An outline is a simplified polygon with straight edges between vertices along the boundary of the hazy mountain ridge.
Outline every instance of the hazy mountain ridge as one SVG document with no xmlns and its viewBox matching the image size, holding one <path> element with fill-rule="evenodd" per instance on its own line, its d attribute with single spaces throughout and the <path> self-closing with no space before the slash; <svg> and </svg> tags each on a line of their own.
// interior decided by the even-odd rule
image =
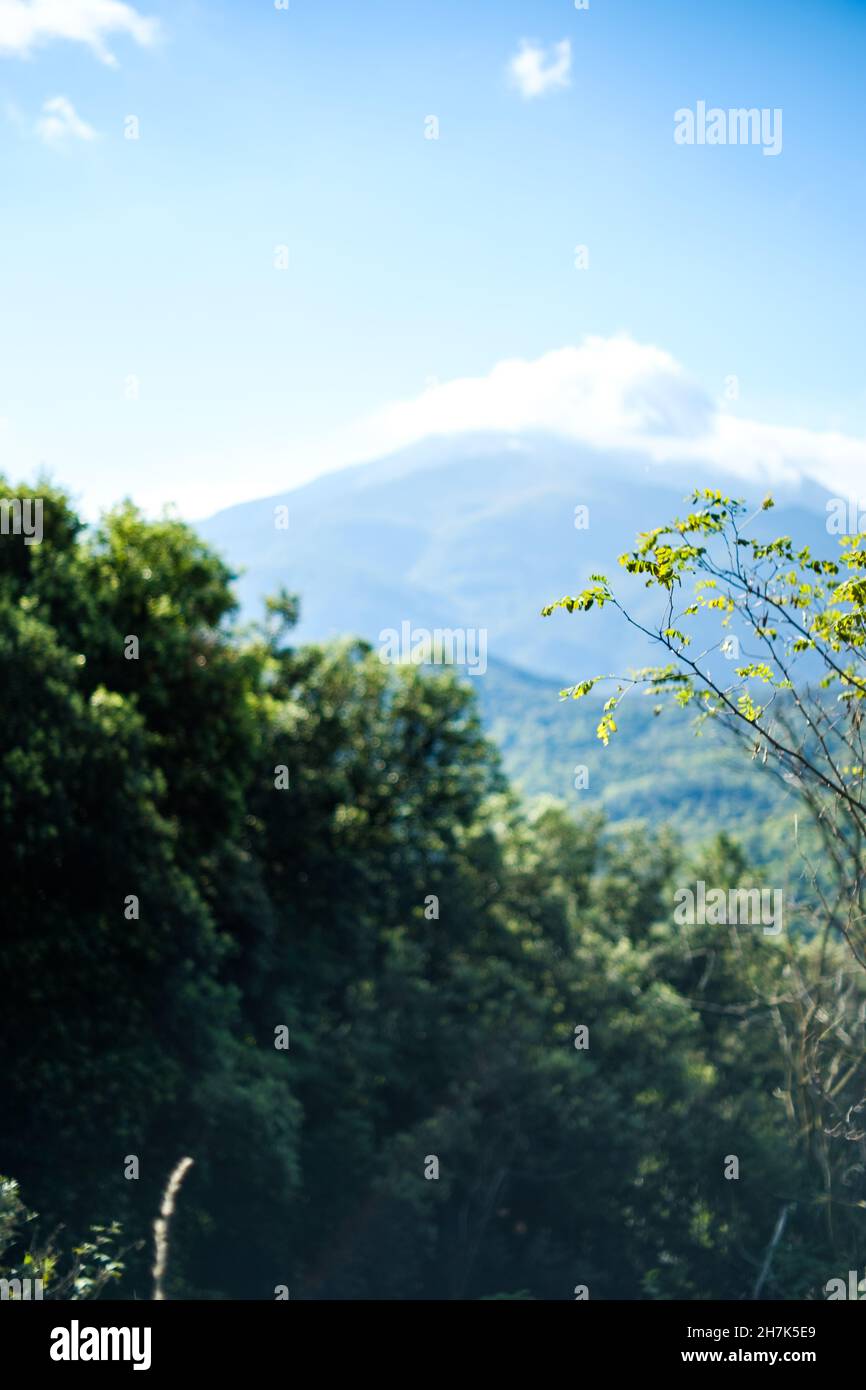
<svg viewBox="0 0 866 1390">
<path fill-rule="evenodd" d="M 407 620 L 422 627 L 457 626 L 487 629 L 490 658 L 555 677 L 609 669 L 613 649 L 620 668 L 653 659 L 639 635 L 611 621 L 610 615 L 587 614 L 579 628 L 539 617 L 542 604 L 582 586 L 593 571 L 615 575 L 617 556 L 632 546 L 638 532 L 684 513 L 684 496 L 695 486 L 718 486 L 739 496 L 748 490 L 740 479 L 708 477 L 706 467 L 656 466 L 623 454 L 600 454 L 548 436 L 514 438 L 486 435 L 429 441 L 378 461 L 330 474 L 296 490 L 227 509 L 199 524 L 199 530 L 241 573 L 237 588 L 245 611 L 255 613 L 263 595 L 283 584 L 302 595 L 299 641 L 319 640 L 352 632 L 376 642 L 381 631 Z M 824 494 L 812 486 L 779 489 L 777 510 L 757 517 L 748 534 L 765 537 L 785 533 L 834 549 L 825 529 Z M 638 614 L 655 612 L 655 597 L 633 583 L 628 591 Z M 278 530 L 274 523 L 274 508 L 288 507 L 288 529 Z M 589 508 L 588 528 L 575 529 L 576 506 Z M 752 500 L 757 507 L 767 487 L 757 479 Z"/>
<path fill-rule="evenodd" d="M 558 689 L 588 676 L 658 662 L 661 653 L 612 612 L 540 617 L 542 604 L 581 587 L 593 572 L 604 571 L 625 592 L 636 615 L 654 621 L 659 597 L 619 571 L 617 558 L 644 530 L 685 513 L 685 498 L 695 486 L 716 486 L 757 506 L 768 489 L 778 501 L 775 510 L 757 515 L 746 534 L 763 538 L 786 533 L 831 555 L 837 540 L 826 532 L 825 492 L 813 484 L 770 488 L 758 478 L 750 490 L 740 478 L 708 477 L 706 467 L 651 465 L 624 454 L 599 454 L 552 437 L 481 436 L 429 441 L 386 458 L 331 474 L 293 491 L 230 508 L 201 523 L 198 529 L 241 572 L 237 587 L 245 615 L 258 615 L 262 597 L 282 584 L 301 595 L 300 643 L 353 634 L 378 644 L 380 632 L 409 620 L 415 627 L 480 628 L 488 632 L 488 670 L 472 679 L 486 725 L 501 748 L 507 773 L 526 794 L 554 794 L 575 807 L 600 806 L 614 819 L 668 820 L 693 840 L 719 828 L 751 831 L 760 858 L 775 853 L 790 821 L 778 788 L 712 732 L 695 740 L 687 717 L 671 710 L 654 719 L 650 703 L 635 691 L 621 710 L 621 732 L 605 750 L 594 736 L 599 713 L 592 702 L 560 702 Z M 589 769 L 590 787 L 578 792 L 573 785 L 578 764 Z M 588 529 L 575 529 L 576 506 L 589 508 Z M 288 508 L 288 529 L 276 529 L 274 515 L 276 507 Z"/>
</svg>

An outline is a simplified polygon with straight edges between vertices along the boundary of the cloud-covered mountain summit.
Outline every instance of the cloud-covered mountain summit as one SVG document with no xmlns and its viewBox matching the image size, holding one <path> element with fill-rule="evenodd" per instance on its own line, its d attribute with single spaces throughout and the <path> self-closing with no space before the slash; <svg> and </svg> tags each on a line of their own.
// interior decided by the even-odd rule
<svg viewBox="0 0 866 1390">
<path fill-rule="evenodd" d="M 296 490 L 229 508 L 200 524 L 199 529 L 242 574 L 237 587 L 246 612 L 254 614 L 262 597 L 282 585 L 300 594 L 303 608 L 298 640 L 316 640 L 357 633 L 375 643 L 381 631 L 408 621 L 420 627 L 486 628 L 490 658 L 554 677 L 576 677 L 653 659 L 643 643 L 611 614 L 541 619 L 542 604 L 581 587 L 594 571 L 617 577 L 617 557 L 632 545 L 637 533 L 684 513 L 684 498 L 694 486 L 720 486 L 759 505 L 767 484 L 757 476 L 751 488 L 740 479 L 724 478 L 704 464 L 651 464 L 620 451 L 601 452 L 549 435 L 478 433 L 426 441 L 376 461 L 330 474 Z M 836 540 L 826 534 L 825 494 L 813 483 L 774 486 L 777 509 L 757 519 L 751 535 L 790 533 L 832 554 Z M 637 610 L 654 599 L 623 576 Z M 287 508 L 287 528 L 276 525 L 278 508 Z"/>
</svg>

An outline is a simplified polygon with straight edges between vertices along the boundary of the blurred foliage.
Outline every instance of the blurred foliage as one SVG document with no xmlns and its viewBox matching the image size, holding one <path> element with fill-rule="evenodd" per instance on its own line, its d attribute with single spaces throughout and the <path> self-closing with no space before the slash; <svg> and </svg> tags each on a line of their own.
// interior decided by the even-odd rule
<svg viewBox="0 0 866 1390">
<path fill-rule="evenodd" d="M 195 1158 L 173 1225 L 170 1296 L 267 1299 L 283 1284 L 294 1298 L 570 1298 L 581 1283 L 597 1298 L 748 1298 L 783 1203 L 793 1206 L 764 1293 L 772 1297 L 813 1296 L 862 1249 L 863 1217 L 843 1161 L 804 1144 L 780 1037 L 794 1028 L 805 979 L 848 978 L 844 954 L 735 929 L 674 927 L 672 884 L 696 867 L 666 831 L 606 826 L 598 814 L 576 820 L 555 803 L 526 811 L 508 789 L 470 692 L 450 674 L 387 667 L 359 641 L 293 650 L 286 643 L 298 606 L 280 594 L 255 628 L 235 628 L 230 574 L 185 526 L 170 518 L 148 523 L 126 504 L 85 530 L 62 494 L 45 485 L 45 542 L 0 537 L 0 831 L 4 844 L 0 1169 L 14 1174 L 45 1220 L 78 1232 L 108 1218 L 146 1242 L 166 1176 L 182 1153 Z M 734 884 L 746 868 L 738 847 L 723 838 L 705 850 L 704 877 Z M 149 1297 L 148 1247 L 131 1253 L 116 1294 Z M 827 1221 L 827 1163 L 852 1200 Z M 838 998 L 854 1039 L 862 1001 L 853 986 Z M 724 1180 L 727 1154 L 740 1156 L 740 1180 Z M 140 1179 L 123 1177 L 128 1156 L 139 1156 Z M 431 1155 L 440 1161 L 438 1182 L 423 1176 Z M 289 1028 L 289 1050 L 274 1047 L 278 1028 Z M 124 657 L 129 636 L 139 638 L 138 660 Z M 289 789 L 274 785 L 279 766 L 290 770 Z M 589 1028 L 589 1048 L 574 1046 L 578 1027 Z"/>
<path fill-rule="evenodd" d="M 15 1180 L 0 1177 L 0 1276 L 9 1282 L 8 1296 L 13 1302 L 16 1298 L 73 1301 L 96 1297 L 111 1284 L 121 1279 L 124 1271 L 123 1253 L 116 1248 L 122 1232 L 116 1222 L 107 1227 L 95 1225 L 90 1228 L 89 1236 L 68 1254 L 57 1250 L 59 1231 L 46 1238 L 38 1234 L 38 1216 L 25 1207 Z M 36 1281 L 42 1282 L 38 1296 Z"/>
</svg>

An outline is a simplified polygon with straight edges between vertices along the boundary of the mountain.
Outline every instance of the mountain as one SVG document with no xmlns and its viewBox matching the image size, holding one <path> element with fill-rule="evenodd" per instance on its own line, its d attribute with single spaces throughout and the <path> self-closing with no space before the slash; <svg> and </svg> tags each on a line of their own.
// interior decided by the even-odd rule
<svg viewBox="0 0 866 1390">
<path fill-rule="evenodd" d="M 626 455 L 597 453 L 550 436 L 473 435 L 431 440 L 384 459 L 331 474 L 290 492 L 228 508 L 200 524 L 199 530 L 241 573 L 237 590 L 247 614 L 258 613 L 262 596 L 283 585 L 302 595 L 299 641 L 320 640 L 352 632 L 378 644 L 380 632 L 408 621 L 416 627 L 485 629 L 489 658 L 560 680 L 647 663 L 655 658 L 642 638 L 609 613 L 541 619 L 541 605 L 582 586 L 596 570 L 615 578 L 617 557 L 634 543 L 636 534 L 684 512 L 684 496 L 695 486 L 718 486 L 738 497 L 745 491 L 742 480 L 709 475 L 706 466 L 658 466 Z M 814 486 L 781 489 L 775 511 L 759 515 L 748 534 L 758 536 L 787 533 L 827 547 L 825 495 Z M 629 580 L 630 601 L 638 615 L 656 613 L 656 596 Z M 588 526 L 575 528 L 575 507 L 588 508 Z M 288 508 L 288 529 L 275 526 L 275 508 Z M 754 501 L 757 506 L 767 486 L 756 479 Z"/>
<path fill-rule="evenodd" d="M 697 736 L 693 718 L 669 704 L 658 717 L 653 712 L 656 703 L 636 692 L 625 700 L 618 715 L 619 731 L 605 748 L 594 733 L 601 714 L 601 700 L 560 700 L 555 682 L 494 661 L 483 680 L 474 681 L 486 729 L 499 746 L 510 782 L 526 797 L 553 795 L 576 811 L 601 810 L 610 821 L 644 820 L 658 829 L 665 825 L 690 845 L 702 844 L 721 830 L 748 840 L 751 859 L 759 864 L 793 864 L 797 854 L 793 839 L 793 817 L 800 805 L 763 769 L 712 725 L 705 724 Z"/>
<path fill-rule="evenodd" d="M 775 783 L 711 731 L 696 740 L 687 717 L 672 710 L 655 719 L 650 702 L 634 691 L 618 717 L 622 731 L 605 750 L 594 736 L 600 710 L 594 702 L 560 701 L 561 687 L 600 672 L 620 672 L 659 660 L 659 652 L 614 612 L 540 618 L 542 604 L 581 587 L 599 570 L 626 589 L 632 611 L 652 621 L 658 610 L 657 596 L 618 570 L 617 556 L 633 546 L 636 534 L 685 513 L 684 497 L 696 486 L 716 487 L 743 497 L 744 483 L 688 464 L 663 467 L 627 455 L 597 453 L 550 436 L 477 435 L 431 440 L 381 460 L 345 469 L 290 492 L 232 507 L 201 523 L 198 530 L 240 574 L 237 589 L 246 616 L 259 616 L 262 597 L 282 586 L 301 595 L 302 617 L 295 639 L 304 643 L 354 633 L 380 646 L 380 632 L 401 627 L 485 629 L 488 635 L 486 671 L 468 677 L 511 779 L 528 795 L 552 794 L 577 807 L 599 806 L 615 821 L 633 817 L 673 825 L 690 840 L 704 839 L 719 828 L 748 834 L 756 857 L 766 862 L 790 844 L 791 812 Z M 827 553 L 836 546 L 826 530 L 826 493 L 810 484 L 774 488 L 775 510 L 757 515 L 746 534 L 761 538 L 786 533 Z M 768 486 L 757 478 L 747 500 L 758 506 Z M 590 784 L 579 792 L 574 786 L 577 766 L 586 767 Z M 575 528 L 576 507 L 588 508 L 586 529 Z M 276 508 L 287 508 L 288 530 L 275 526 Z"/>
</svg>

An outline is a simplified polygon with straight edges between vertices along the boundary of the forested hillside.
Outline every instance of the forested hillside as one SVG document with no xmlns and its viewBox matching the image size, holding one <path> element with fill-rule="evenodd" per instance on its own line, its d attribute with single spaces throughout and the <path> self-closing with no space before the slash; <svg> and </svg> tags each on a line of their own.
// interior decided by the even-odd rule
<svg viewBox="0 0 866 1390">
<path fill-rule="evenodd" d="M 124 1270 L 106 1294 L 150 1298 L 150 1228 L 167 1175 L 184 1154 L 194 1159 L 176 1215 L 168 1286 L 171 1297 L 271 1299 L 282 1286 L 295 1298 L 572 1298 L 579 1284 L 595 1298 L 744 1298 L 753 1291 L 782 1206 L 791 1209 L 763 1289 L 771 1297 L 817 1296 L 829 1275 L 852 1268 L 862 1248 L 862 1211 L 843 1200 L 850 1151 L 826 1148 L 802 1111 L 805 1082 L 791 1062 L 811 981 L 832 978 L 840 1023 L 855 1049 L 862 1044 L 862 989 L 841 946 L 743 929 L 675 925 L 672 884 L 685 875 L 728 886 L 756 876 L 731 838 L 685 847 L 657 821 L 624 831 L 577 807 L 529 812 L 509 789 L 469 688 L 449 674 L 388 667 L 362 642 L 293 647 L 294 599 L 276 598 L 256 625 L 235 625 L 229 571 L 178 521 L 147 522 L 124 506 L 87 532 L 62 494 L 46 490 L 43 544 L 0 537 L 0 827 L 4 848 L 0 1169 L 40 1215 L 40 1227 L 0 1221 L 4 1264 L 16 1268 L 60 1223 L 60 1269 L 91 1224 L 121 1223 Z M 739 1179 L 725 1175 L 729 1155 L 739 1156 Z"/>
<path fill-rule="evenodd" d="M 749 759 L 713 726 L 695 727 L 693 723 L 640 692 L 633 692 L 619 736 L 605 749 L 595 733 L 603 711 L 602 697 L 577 703 L 559 698 L 567 680 L 554 681 L 492 661 L 484 678 L 474 681 L 485 730 L 499 748 L 508 778 L 526 798 L 554 796 L 576 813 L 600 809 L 611 822 L 641 820 L 668 826 L 689 845 L 696 846 L 723 830 L 747 843 L 751 861 L 783 870 L 797 859 L 792 822 L 799 805 L 790 790 L 768 777 L 758 761 Z M 570 679 L 586 670 L 586 657 L 581 653 Z"/>
<path fill-rule="evenodd" d="M 710 731 L 694 740 L 677 720 L 654 718 L 653 703 L 636 694 L 622 735 L 604 757 L 595 735 L 598 711 L 559 705 L 557 691 L 581 675 L 612 671 L 620 675 L 656 659 L 658 652 L 635 627 L 608 623 L 600 612 L 587 615 L 579 634 L 538 619 L 543 600 L 580 587 L 629 545 L 648 517 L 677 511 L 692 478 L 683 465 L 655 465 L 616 451 L 599 452 L 547 434 L 490 432 L 433 438 L 388 456 L 330 474 L 289 492 L 232 506 L 199 523 L 197 530 L 238 574 L 236 589 L 245 618 L 258 614 L 265 595 L 285 585 L 303 596 L 297 635 L 305 642 L 359 635 L 378 648 L 381 631 L 409 619 L 414 625 L 484 631 L 486 670 L 472 678 L 485 730 L 500 748 L 506 773 L 525 796 L 554 795 L 575 809 L 601 809 L 613 820 L 636 818 L 671 823 L 693 844 L 722 829 L 748 837 L 751 856 L 763 863 L 787 864 L 792 848 L 792 799 Z M 757 511 L 747 533 L 766 539 L 784 529 L 815 545 L 826 539 L 826 493 L 813 483 L 782 484 L 772 517 Z M 637 617 L 652 610 L 652 595 L 637 593 L 633 600 Z"/>
</svg>

